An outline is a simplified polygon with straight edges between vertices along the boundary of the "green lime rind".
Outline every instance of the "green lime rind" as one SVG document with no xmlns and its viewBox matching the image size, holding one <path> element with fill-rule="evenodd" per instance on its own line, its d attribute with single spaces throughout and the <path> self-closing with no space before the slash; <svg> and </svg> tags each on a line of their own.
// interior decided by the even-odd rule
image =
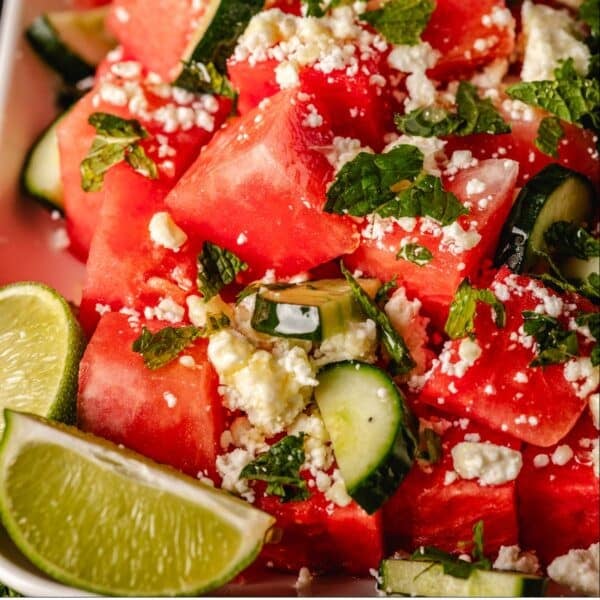
<svg viewBox="0 0 600 600">
<path fill-rule="evenodd" d="M 79 363 L 85 347 L 85 339 L 80 326 L 73 314 L 69 305 L 59 293 L 44 284 L 33 282 L 19 282 L 0 288 L 0 435 L 4 427 L 1 410 L 7 408 L 28 412 L 67 423 L 74 423 L 75 419 Z"/>
<path fill-rule="evenodd" d="M 103 595 L 126 596 L 188 596 L 206 593 L 228 582 L 255 559 L 274 520 L 271 516 L 228 494 L 122 448 L 68 426 L 50 422 L 37 416 L 5 410 L 6 431 L 0 446 L 0 517 L 13 542 L 34 565 L 61 583 Z"/>
</svg>

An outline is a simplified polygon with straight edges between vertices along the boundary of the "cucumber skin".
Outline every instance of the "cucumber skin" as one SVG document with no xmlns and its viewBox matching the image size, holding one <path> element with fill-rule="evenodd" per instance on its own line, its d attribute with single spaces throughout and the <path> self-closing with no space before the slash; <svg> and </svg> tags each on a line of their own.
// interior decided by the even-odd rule
<svg viewBox="0 0 600 600">
<path fill-rule="evenodd" d="M 417 426 L 415 418 L 406 406 L 404 398 L 399 389 L 391 382 L 397 394 L 401 411 L 401 415 L 393 444 L 377 466 L 358 484 L 347 490 L 349 495 L 369 514 L 373 514 L 397 491 L 398 487 L 412 467 L 417 446 Z M 348 360 L 325 365 L 320 371 L 318 377 L 331 370 L 346 366 L 354 368 L 358 365 L 382 373 L 388 379 L 388 374 L 380 368 L 370 364 L 358 361 Z"/>
<path fill-rule="evenodd" d="M 579 173 L 566 168 L 554 162 L 543 169 L 522 188 L 503 227 L 494 262 L 495 267 L 499 267 L 505 264 L 514 272 L 519 273 L 526 271 L 531 265 L 530 249 L 529 244 L 530 235 L 534 228 L 538 217 L 550 195 L 570 178 L 575 177 L 591 187 L 587 178 Z"/>
<path fill-rule="evenodd" d="M 95 67 L 89 64 L 71 51 L 60 39 L 59 35 L 44 14 L 34 20 L 26 32 L 26 37 L 31 46 L 41 59 L 50 67 L 62 76 L 67 83 L 75 84 L 85 78 L 94 75 Z"/>
</svg>

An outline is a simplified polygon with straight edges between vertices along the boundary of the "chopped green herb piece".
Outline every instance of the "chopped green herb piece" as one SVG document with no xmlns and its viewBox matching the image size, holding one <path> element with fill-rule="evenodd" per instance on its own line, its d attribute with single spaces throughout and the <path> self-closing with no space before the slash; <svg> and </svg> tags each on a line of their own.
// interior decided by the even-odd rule
<svg viewBox="0 0 600 600">
<path fill-rule="evenodd" d="M 248 265 L 240 259 L 233 253 L 207 241 L 203 245 L 202 251 L 198 258 L 198 286 L 206 301 L 217 295 L 222 288 L 234 281 L 238 273 L 247 270 Z"/>
<path fill-rule="evenodd" d="M 381 8 L 363 13 L 360 18 L 370 24 L 390 42 L 394 44 L 415 45 L 419 43 L 421 34 L 425 29 L 435 8 L 435 0 L 388 0 Z"/>
<path fill-rule="evenodd" d="M 417 109 L 405 115 L 397 115 L 395 121 L 397 128 L 404 133 L 424 137 L 434 137 L 451 135 L 464 136 L 478 133 L 499 134 L 511 132 L 511 127 L 507 124 L 488 98 L 480 98 L 476 86 L 464 81 L 459 84 L 456 98 L 457 112 L 453 113 L 437 106 L 430 106 Z"/>
<path fill-rule="evenodd" d="M 185 63 L 182 71 L 177 80 L 177 86 L 195 93 L 206 93 L 218 95 L 233 99 L 237 99 L 237 94 L 227 77 L 218 71 L 214 63 L 210 62 L 205 64 L 200 62 L 190 61 Z"/>
<path fill-rule="evenodd" d="M 159 176 L 156 165 L 145 153 L 139 142 L 148 137 L 148 133 L 137 120 L 128 120 L 106 113 L 93 113 L 87 121 L 96 129 L 96 134 L 86 158 L 82 161 L 80 168 L 82 189 L 87 192 L 99 191 L 102 187 L 105 174 L 111 167 L 121 162 L 125 161 L 144 176 L 155 179 Z"/>
<path fill-rule="evenodd" d="M 22 597 L 21 594 L 10 588 L 1 583 L 0 584 L 0 597 L 8 597 L 17 598 Z"/>
<path fill-rule="evenodd" d="M 310 496 L 305 480 L 300 477 L 300 469 L 305 460 L 304 443 L 304 432 L 297 436 L 289 435 L 272 446 L 267 452 L 262 454 L 243 468 L 240 474 L 240 478 L 252 480 L 259 480 L 267 482 L 266 495 L 280 496 L 281 502 L 305 500 Z"/>
<path fill-rule="evenodd" d="M 338 6 L 346 4 L 351 4 L 353 0 L 331 0 L 328 2 L 325 0 L 301 0 L 304 5 L 306 5 L 306 16 L 321 17 L 325 16 L 330 10 Z"/>
<path fill-rule="evenodd" d="M 400 182 L 412 182 L 422 171 L 424 155 L 416 146 L 400 145 L 389 152 L 382 154 L 376 154 L 361 152 L 351 161 L 345 164 L 337 175 L 333 184 L 327 192 L 327 201 L 324 208 L 325 212 L 358 216 L 364 216 L 373 212 L 379 206 L 393 199 L 396 194 L 391 188 Z"/>
<path fill-rule="evenodd" d="M 576 323 L 581 327 L 587 326 L 589 328 L 591 335 L 595 338 L 596 342 L 592 349 L 591 355 L 592 365 L 597 367 L 600 363 L 600 313 L 596 312 L 597 313 L 583 313 L 576 318 Z"/>
<path fill-rule="evenodd" d="M 535 144 L 540 151 L 555 158 L 558 158 L 558 144 L 565 134 L 559 118 L 557 117 L 545 117 L 540 123 Z"/>
<path fill-rule="evenodd" d="M 561 256 L 574 257 L 584 260 L 594 257 L 600 256 L 600 239 L 596 239 L 583 228 L 574 223 L 563 221 L 556 221 L 548 228 L 544 234 L 544 239 L 547 245 L 553 249 L 553 253 Z"/>
<path fill-rule="evenodd" d="M 397 259 L 403 259 L 411 262 L 419 266 L 423 266 L 429 263 L 433 258 L 432 253 L 425 247 L 418 244 L 405 244 L 400 250 L 397 255 Z"/>
<path fill-rule="evenodd" d="M 538 354 L 529 366 L 543 366 L 563 363 L 578 355 L 579 349 L 577 334 L 573 331 L 565 330 L 556 318 L 532 311 L 523 311 L 524 323 L 523 327 L 526 334 L 534 337 L 537 343 Z"/>
<path fill-rule="evenodd" d="M 389 281 L 382 285 L 377 292 L 375 298 L 375 304 L 379 305 L 387 301 L 389 296 L 390 291 L 391 291 L 397 287 L 397 275 Z"/>
<path fill-rule="evenodd" d="M 590 27 L 592 35 L 596 37 L 600 37 L 600 0 L 584 0 L 579 9 L 579 18 Z"/>
<path fill-rule="evenodd" d="M 392 368 L 395 373 L 400 374 L 408 373 L 416 365 L 412 358 L 404 340 L 393 327 L 388 317 L 367 294 L 358 283 L 342 262 L 341 270 L 349 284 L 356 300 L 367 317 L 373 320 L 376 324 L 381 334 L 383 344 L 393 362 Z"/>
<path fill-rule="evenodd" d="M 580 282 L 579 292 L 587 297 L 593 301 L 597 304 L 600 299 L 600 274 L 596 273 L 592 273 L 586 280 Z"/>
<path fill-rule="evenodd" d="M 466 278 L 460 285 L 451 304 L 448 318 L 444 329 L 451 339 L 458 339 L 474 333 L 474 320 L 478 302 L 482 302 L 488 304 L 492 309 L 495 323 L 499 327 L 504 327 L 506 322 L 506 315 L 504 306 L 498 299 L 492 291 L 487 289 L 478 289 L 471 286 L 469 281 Z"/>
</svg>

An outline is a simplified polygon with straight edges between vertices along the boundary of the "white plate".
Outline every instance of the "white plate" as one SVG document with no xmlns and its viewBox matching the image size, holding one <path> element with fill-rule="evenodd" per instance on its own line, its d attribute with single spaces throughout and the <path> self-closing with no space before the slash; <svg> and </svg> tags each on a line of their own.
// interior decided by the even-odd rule
<svg viewBox="0 0 600 600">
<path fill-rule="evenodd" d="M 33 54 L 24 40 L 23 32 L 34 17 L 47 10 L 68 7 L 68 0 L 5 0 L 0 35 L 0 285 L 16 281 L 29 280 L 41 281 L 56 288 L 70 300 L 77 302 L 80 296 L 84 272 L 83 266 L 66 252 L 53 249 L 52 237 L 62 226 L 61 222 L 53 220 L 48 212 L 29 200 L 22 198 L 19 192 L 19 174 L 23 160 L 32 142 L 52 119 L 55 112 L 52 102 L 58 80 Z M 82 591 L 56 583 L 38 570 L 21 555 L 0 526 L 0 581 L 24 595 L 40 597 L 81 597 L 85 595 Z M 293 588 L 297 577 L 274 575 L 265 580 L 245 585 L 227 585 L 218 595 L 233 596 L 294 596 L 302 592 Z M 355 580 L 348 577 L 315 579 L 310 589 L 310 595 L 337 596 L 371 596 L 375 594 L 374 579 Z"/>
</svg>

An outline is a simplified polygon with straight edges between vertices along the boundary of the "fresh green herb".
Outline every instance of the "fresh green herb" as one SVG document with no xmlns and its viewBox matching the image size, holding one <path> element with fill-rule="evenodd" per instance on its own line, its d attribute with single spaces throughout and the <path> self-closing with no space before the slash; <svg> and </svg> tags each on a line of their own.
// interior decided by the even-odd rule
<svg viewBox="0 0 600 600">
<path fill-rule="evenodd" d="M 375 322 L 381 334 L 383 344 L 393 362 L 392 369 L 396 374 L 403 374 L 408 372 L 416 365 L 412 358 L 404 340 L 393 327 L 388 317 L 366 293 L 348 270 L 342 262 L 341 267 L 342 273 L 350 285 L 352 291 L 355 298 L 366 316 Z"/>
<path fill-rule="evenodd" d="M 565 330 L 556 318 L 532 311 L 523 311 L 524 323 L 523 327 L 526 334 L 534 337 L 537 343 L 538 354 L 529 366 L 543 366 L 563 363 L 578 355 L 579 347 L 576 332 Z"/>
<path fill-rule="evenodd" d="M 441 438 L 432 428 L 425 428 L 420 432 L 419 441 L 419 450 L 417 456 L 418 458 L 431 464 L 437 463 L 441 460 L 442 454 L 442 445 Z"/>
<path fill-rule="evenodd" d="M 306 16 L 321 17 L 325 16 L 331 9 L 344 4 L 351 4 L 353 0 L 329 0 L 329 3 L 325 0 L 301 0 L 306 7 Z"/>
<path fill-rule="evenodd" d="M 444 190 L 440 178 L 423 173 L 409 188 L 402 191 L 391 200 L 376 209 L 377 214 L 383 217 L 392 217 L 396 218 L 426 216 L 438 221 L 444 227 L 456 221 L 458 217 L 469 212 L 453 193 Z"/>
<path fill-rule="evenodd" d="M 597 313 L 583 313 L 576 318 L 576 323 L 581 327 L 587 326 L 589 328 L 591 335 L 595 338 L 596 342 L 592 348 L 590 357 L 593 366 L 596 366 L 600 365 L 600 313 L 596 312 Z"/>
<path fill-rule="evenodd" d="M 327 201 L 324 208 L 325 212 L 358 216 L 364 216 L 373 212 L 378 207 L 394 198 L 396 194 L 391 188 L 401 183 L 412 182 L 421 173 L 424 157 L 422 152 L 414 146 L 408 145 L 400 145 L 389 152 L 382 154 L 376 154 L 361 152 L 351 161 L 345 164 L 337 175 L 333 184 L 327 192 Z"/>
<path fill-rule="evenodd" d="M 559 118 L 557 117 L 546 117 L 542 119 L 538 128 L 537 137 L 535 140 L 535 145 L 541 152 L 558 159 L 558 144 L 565 134 Z"/>
<path fill-rule="evenodd" d="M 596 273 L 591 273 L 588 278 L 580 282 L 579 283 L 579 293 L 587 297 L 597 304 L 600 300 L 600 274 Z"/>
<path fill-rule="evenodd" d="M 217 331 L 229 325 L 228 316 L 222 315 L 209 315 L 206 326 L 202 328 L 192 326 L 172 327 L 168 326 L 154 333 L 143 326 L 141 335 L 133 342 L 132 350 L 142 355 L 146 366 L 153 370 L 157 369 L 173 361 L 184 350 L 200 338 L 207 337 Z"/>
<path fill-rule="evenodd" d="M 528 104 L 542 108 L 563 120 L 596 130 L 600 129 L 600 81 L 595 78 L 587 78 L 580 75 L 575 69 L 573 59 L 569 58 L 560 65 L 555 71 L 555 80 L 545 81 L 522 82 L 509 87 L 506 91 L 509 96 L 522 101 Z"/>
<path fill-rule="evenodd" d="M 248 265 L 240 259 L 233 253 L 210 242 L 206 241 L 203 245 L 202 251 L 198 258 L 198 286 L 206 301 L 217 295 L 222 288 L 234 281 L 238 273 L 247 270 Z"/>
<path fill-rule="evenodd" d="M 398 259 L 403 259 L 411 262 L 419 266 L 424 266 L 430 262 L 433 258 L 432 253 L 425 246 L 410 243 L 403 246 L 398 253 L 396 257 Z"/>
<path fill-rule="evenodd" d="M 425 29 L 435 8 L 435 0 L 388 0 L 381 8 L 363 13 L 360 18 L 371 25 L 387 39 L 391 44 L 414 45 L 419 44 L 421 34 Z"/>
<path fill-rule="evenodd" d="M 208 93 L 222 96 L 236 100 L 237 94 L 228 78 L 218 71 L 214 63 L 210 62 L 204 63 L 194 61 L 184 62 L 184 67 L 177 81 L 177 86 L 195 93 Z"/>
<path fill-rule="evenodd" d="M 388 300 L 389 295 L 390 291 L 394 290 L 398 286 L 397 281 L 397 275 L 389 281 L 382 285 L 377 292 L 375 298 L 375 304 L 380 305 Z"/>
<path fill-rule="evenodd" d="M 139 142 L 147 138 L 148 133 L 137 120 L 128 120 L 106 113 L 93 113 L 87 121 L 96 129 L 96 135 L 88 153 L 80 165 L 81 181 L 82 189 L 87 192 L 99 191 L 102 187 L 105 174 L 111 167 L 121 162 L 125 161 L 138 172 L 147 177 L 155 180 L 158 176 L 157 166 L 146 154 Z"/>
<path fill-rule="evenodd" d="M 556 221 L 548 228 L 544 234 L 544 239 L 547 245 L 553 250 L 553 254 L 561 256 L 574 257 L 584 260 L 594 257 L 600 256 L 600 239 L 596 239 L 583 228 L 574 223 L 563 221 Z"/>
<path fill-rule="evenodd" d="M 488 98 L 482 99 L 479 95 L 476 87 L 470 83 L 463 81 L 459 85 L 456 97 L 457 112 L 450 112 L 443 108 L 435 105 L 417 109 L 405 115 L 396 115 L 395 122 L 398 129 L 404 133 L 424 137 L 435 137 L 451 135 L 464 136 L 478 133 L 499 134 L 511 132 L 511 127 L 507 124 Z"/>
<path fill-rule="evenodd" d="M 280 496 L 281 502 L 305 500 L 309 495 L 306 483 L 300 476 L 300 469 L 305 460 L 304 443 L 304 432 L 297 436 L 288 435 L 243 468 L 240 474 L 241 478 L 252 480 L 259 480 L 267 482 L 266 495 Z"/>
<path fill-rule="evenodd" d="M 579 18 L 589 26 L 591 30 L 591 34 L 596 37 L 600 37 L 600 0 L 584 0 L 579 9 Z"/>
<path fill-rule="evenodd" d="M 5 597 L 10 597 L 14 598 L 23 597 L 19 593 L 5 585 L 0 582 L 0 597 L 7 598 Z"/>
<path fill-rule="evenodd" d="M 483 549 L 483 521 L 481 520 L 473 525 L 472 554 L 475 561 L 471 562 L 458 558 L 450 554 L 434 547 L 423 547 L 417 550 L 411 555 L 410 560 L 420 561 L 429 560 L 442 565 L 444 573 L 459 578 L 468 579 L 473 572 L 478 569 L 487 570 L 491 568 L 491 561 L 484 556 Z"/>
<path fill-rule="evenodd" d="M 478 289 L 471 286 L 469 280 L 465 279 L 460 285 L 451 304 L 448 318 L 445 325 L 445 330 L 451 339 L 458 339 L 474 333 L 474 320 L 478 302 L 482 302 L 488 304 L 492 309 L 495 323 L 499 327 L 504 327 L 506 322 L 506 315 L 504 306 L 498 299 L 492 291 L 487 289 Z"/>
</svg>

